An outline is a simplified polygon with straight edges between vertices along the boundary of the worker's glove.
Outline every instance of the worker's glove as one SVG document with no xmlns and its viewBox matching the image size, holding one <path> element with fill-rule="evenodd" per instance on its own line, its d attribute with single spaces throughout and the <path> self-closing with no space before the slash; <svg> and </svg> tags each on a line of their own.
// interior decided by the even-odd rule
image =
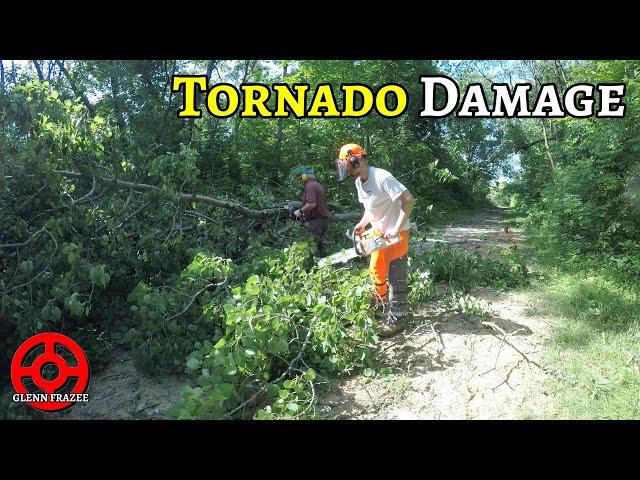
<svg viewBox="0 0 640 480">
<path fill-rule="evenodd" d="M 302 209 L 299 209 L 294 211 L 294 215 L 296 219 L 300 219 L 302 215 L 301 210 Z"/>
</svg>

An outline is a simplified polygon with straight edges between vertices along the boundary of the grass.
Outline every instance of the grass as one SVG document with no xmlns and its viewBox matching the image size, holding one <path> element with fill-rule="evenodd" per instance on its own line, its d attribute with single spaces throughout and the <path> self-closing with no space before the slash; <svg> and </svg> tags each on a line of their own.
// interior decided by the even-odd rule
<svg viewBox="0 0 640 480">
<path fill-rule="evenodd" d="M 620 272 L 607 267 L 604 262 L 597 268 L 592 261 L 588 266 L 574 262 L 570 267 L 554 266 L 546 259 L 545 265 L 537 265 L 544 272 L 546 279 L 536 282 L 529 293 L 544 315 L 549 318 L 554 326 L 547 344 L 545 363 L 560 375 L 556 377 L 550 376 L 548 388 L 556 400 L 554 410 L 546 413 L 546 418 L 575 419 L 640 419 L 640 286 L 620 281 Z"/>
<path fill-rule="evenodd" d="M 526 219 L 526 216 L 518 212 L 514 209 L 508 208 L 510 209 L 503 208 L 501 209 L 505 212 L 500 223 L 504 226 L 504 225 L 508 225 L 512 229 L 516 231 L 520 231 Z"/>
</svg>

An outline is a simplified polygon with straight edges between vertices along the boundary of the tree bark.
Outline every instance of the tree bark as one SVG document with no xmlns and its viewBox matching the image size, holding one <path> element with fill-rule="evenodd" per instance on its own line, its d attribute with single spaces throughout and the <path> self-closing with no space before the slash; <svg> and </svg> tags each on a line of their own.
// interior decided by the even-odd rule
<svg viewBox="0 0 640 480">
<path fill-rule="evenodd" d="M 54 63 L 53 61 L 49 61 L 47 64 L 47 81 L 50 81 L 54 68 Z"/>
<path fill-rule="evenodd" d="M 552 154 L 551 154 L 548 141 L 547 134 L 544 122 L 544 119 L 542 119 L 542 125 L 543 131 L 544 141 L 546 152 L 550 162 L 553 171 L 554 169 L 555 171 L 555 165 Z"/>
<path fill-rule="evenodd" d="M 34 65 L 37 72 L 38 77 L 41 82 L 45 81 L 44 80 L 44 76 L 42 72 L 41 68 L 37 60 L 33 60 L 32 62 Z"/>
<path fill-rule="evenodd" d="M 284 118 L 278 119 L 278 124 L 276 134 L 276 148 L 275 146 L 276 154 L 276 162 L 279 164 L 282 158 L 282 146 L 283 126 Z M 285 64 L 283 68 L 282 81 L 284 84 L 287 74 L 288 64 Z"/>
</svg>

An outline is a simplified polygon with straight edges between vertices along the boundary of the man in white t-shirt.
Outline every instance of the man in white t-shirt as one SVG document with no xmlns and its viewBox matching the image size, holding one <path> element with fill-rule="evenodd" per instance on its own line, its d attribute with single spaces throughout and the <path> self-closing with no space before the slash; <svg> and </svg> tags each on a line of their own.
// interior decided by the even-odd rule
<svg viewBox="0 0 640 480">
<path fill-rule="evenodd" d="M 392 336 L 404 328 L 407 306 L 407 295 L 406 274 L 409 239 L 409 217 L 415 201 L 409 190 L 390 173 L 383 169 L 369 166 L 365 159 L 366 153 L 358 144 L 347 144 L 341 148 L 337 164 L 339 179 L 345 179 L 347 173 L 357 178 L 355 182 L 359 202 L 363 204 L 365 211 L 362 218 L 355 227 L 357 233 L 362 233 L 369 224 L 385 236 L 400 235 L 400 241 L 372 254 L 370 260 L 370 269 L 375 288 L 377 307 L 387 314 L 381 329 L 381 336 Z M 390 294 L 388 284 L 392 287 Z"/>
</svg>

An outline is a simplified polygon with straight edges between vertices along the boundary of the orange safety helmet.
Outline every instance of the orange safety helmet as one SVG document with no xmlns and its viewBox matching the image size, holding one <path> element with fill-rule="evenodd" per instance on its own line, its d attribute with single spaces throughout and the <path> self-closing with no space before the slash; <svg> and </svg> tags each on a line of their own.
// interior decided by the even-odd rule
<svg viewBox="0 0 640 480">
<path fill-rule="evenodd" d="M 360 146 L 356 144 L 351 143 L 345 145 L 341 147 L 339 154 L 338 159 L 346 159 L 351 156 L 366 157 L 366 152 Z"/>
<path fill-rule="evenodd" d="M 354 169 L 358 167 L 360 163 L 358 159 L 366 157 L 366 152 L 357 144 L 350 143 L 341 147 L 338 158 L 336 161 L 337 172 L 339 181 L 344 181 L 347 177 L 347 173 L 353 173 Z"/>
</svg>

